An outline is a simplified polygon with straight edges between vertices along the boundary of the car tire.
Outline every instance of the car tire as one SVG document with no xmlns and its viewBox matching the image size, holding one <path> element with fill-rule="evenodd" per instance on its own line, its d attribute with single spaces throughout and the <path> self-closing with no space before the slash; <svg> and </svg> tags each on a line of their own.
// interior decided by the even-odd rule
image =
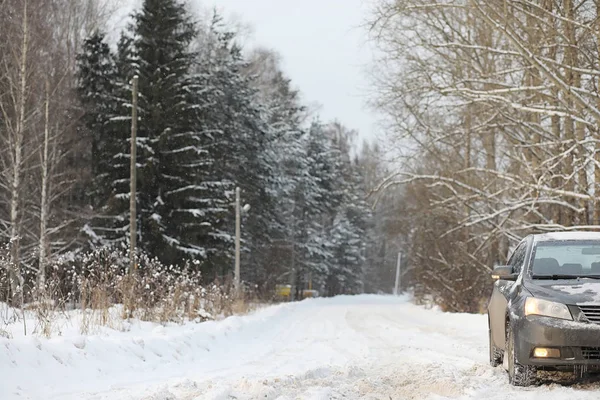
<svg viewBox="0 0 600 400">
<path fill-rule="evenodd" d="M 520 364 L 516 358 L 515 351 L 515 341 L 513 329 L 509 322 L 507 329 L 506 340 L 506 353 L 505 355 L 508 359 L 508 369 L 509 383 L 514 386 L 521 386 L 523 387 L 530 386 L 536 383 L 537 379 L 537 370 L 535 366 L 532 366 Z"/>
<path fill-rule="evenodd" d="M 490 364 L 492 367 L 496 367 L 502 364 L 503 362 L 503 352 L 494 345 L 492 339 L 491 326 L 489 326 L 489 356 Z"/>
</svg>

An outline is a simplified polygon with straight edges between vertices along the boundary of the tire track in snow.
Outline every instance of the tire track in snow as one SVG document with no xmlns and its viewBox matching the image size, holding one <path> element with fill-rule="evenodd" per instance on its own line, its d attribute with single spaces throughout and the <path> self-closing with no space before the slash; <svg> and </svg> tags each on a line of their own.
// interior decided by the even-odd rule
<svg viewBox="0 0 600 400">
<path fill-rule="evenodd" d="M 367 345 L 368 350 L 366 356 L 353 359 L 344 367 L 324 367 L 296 377 L 264 380 L 249 380 L 227 384 L 205 392 L 198 392 L 189 399 L 219 400 L 232 398 L 243 399 L 263 398 L 274 399 L 410 399 L 490 399 L 503 400 L 544 398 L 549 399 L 590 399 L 598 397 L 598 384 L 573 388 L 554 385 L 523 389 L 510 387 L 507 383 L 506 374 L 501 368 L 493 368 L 487 365 L 487 339 L 485 317 L 445 314 L 428 310 L 409 304 L 391 306 L 384 304 L 375 306 L 358 304 L 345 309 L 344 324 L 338 323 L 336 328 L 343 331 L 346 338 L 353 336 L 357 347 Z M 325 318 L 329 315 L 325 307 L 316 317 Z M 345 351 L 345 347 L 334 341 L 331 347 Z"/>
<path fill-rule="evenodd" d="M 92 400 L 236 400 L 347 399 L 389 400 L 412 399 L 483 399 L 498 400 L 533 399 L 556 400 L 597 399 L 600 395 L 600 383 L 586 383 L 568 387 L 553 384 L 530 388 L 514 388 L 508 385 L 506 375 L 502 368 L 492 368 L 487 363 L 487 322 L 485 316 L 440 313 L 387 297 L 359 296 L 354 298 L 320 299 L 288 305 L 262 321 L 261 330 L 256 326 L 243 326 L 217 341 L 227 349 L 207 354 L 207 360 L 182 374 L 180 380 L 166 379 L 161 385 L 130 387 L 81 398 Z"/>
</svg>

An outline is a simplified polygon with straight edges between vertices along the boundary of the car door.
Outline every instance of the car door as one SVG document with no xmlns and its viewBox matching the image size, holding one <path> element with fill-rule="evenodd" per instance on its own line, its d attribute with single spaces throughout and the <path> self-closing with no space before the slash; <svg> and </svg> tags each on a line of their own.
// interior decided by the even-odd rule
<svg viewBox="0 0 600 400">
<path fill-rule="evenodd" d="M 505 346 L 505 325 L 508 301 L 511 292 L 510 289 L 515 285 L 515 281 L 499 280 L 494 283 L 492 295 L 488 307 L 489 322 L 490 326 L 492 339 L 496 347 L 503 350 Z M 507 265 L 512 268 L 513 273 L 520 273 L 523 267 L 525 261 L 528 248 L 528 240 L 524 239 L 517 247 L 509 259 Z"/>
</svg>

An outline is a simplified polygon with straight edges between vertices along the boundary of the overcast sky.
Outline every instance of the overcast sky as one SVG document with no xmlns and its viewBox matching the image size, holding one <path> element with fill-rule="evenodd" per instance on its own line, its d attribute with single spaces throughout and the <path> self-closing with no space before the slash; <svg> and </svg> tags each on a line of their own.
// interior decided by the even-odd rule
<svg viewBox="0 0 600 400">
<path fill-rule="evenodd" d="M 198 5 L 198 11 L 206 11 L 216 7 L 228 21 L 242 22 L 253 30 L 243 43 L 249 47 L 257 45 L 275 50 L 281 55 L 284 70 L 302 95 L 306 105 L 320 104 L 319 115 L 324 122 L 336 119 L 349 128 L 358 130 L 362 138 L 373 140 L 376 136 L 376 115 L 365 106 L 367 92 L 369 88 L 368 70 L 372 57 L 366 31 L 362 26 L 369 13 L 369 0 L 188 0 L 191 4 Z M 117 28 L 108 33 L 115 41 L 128 16 L 143 0 L 106 0 L 116 2 L 118 10 L 109 25 Z"/>
<path fill-rule="evenodd" d="M 276 50 L 282 56 L 284 70 L 302 93 L 306 103 L 319 103 L 321 119 L 325 121 L 337 119 L 349 128 L 358 130 L 363 138 L 374 138 L 376 117 L 365 105 L 366 92 L 369 88 L 367 70 L 372 58 L 366 32 L 362 26 L 369 12 L 368 0 L 199 0 L 205 6 L 212 6 L 223 12 L 227 19 L 234 18 L 250 25 L 253 31 L 249 45 L 256 44 Z"/>
</svg>

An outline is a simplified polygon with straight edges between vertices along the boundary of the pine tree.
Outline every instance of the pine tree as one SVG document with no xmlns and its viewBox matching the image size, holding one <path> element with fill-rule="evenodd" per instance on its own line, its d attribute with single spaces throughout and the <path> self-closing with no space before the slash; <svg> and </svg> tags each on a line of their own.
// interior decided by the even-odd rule
<svg viewBox="0 0 600 400">
<path fill-rule="evenodd" d="M 92 245 L 103 245 L 122 238 L 123 215 L 118 215 L 120 207 L 115 205 L 121 202 L 118 195 L 121 190 L 115 183 L 128 177 L 123 160 L 126 149 L 123 130 L 127 128 L 118 114 L 123 111 L 123 100 L 119 99 L 120 89 L 117 66 L 103 33 L 96 32 L 85 41 L 81 54 L 77 57 L 78 69 L 78 93 L 84 111 L 82 133 L 87 136 L 91 147 L 89 161 L 92 178 L 92 183 L 87 191 L 90 204 L 98 215 L 86 227 L 86 232 Z"/>
<path fill-rule="evenodd" d="M 357 293 L 363 291 L 363 279 L 365 272 L 365 257 L 367 232 L 370 227 L 369 222 L 372 216 L 368 206 L 364 199 L 366 194 L 355 163 L 347 163 L 346 189 L 343 205 L 338 210 L 337 215 L 334 221 L 331 236 L 334 243 L 332 267 L 328 279 L 328 291 L 330 295 L 341 293 Z"/>
<path fill-rule="evenodd" d="M 327 264 L 328 268 L 324 277 L 325 281 L 325 292 L 329 295 L 361 292 L 364 263 L 364 239 L 370 214 L 367 205 L 364 200 L 365 192 L 356 166 L 351 160 L 352 142 L 357 132 L 348 130 L 338 122 L 334 122 L 325 127 L 324 133 L 327 140 L 328 151 L 326 160 L 329 165 L 328 184 L 326 185 L 329 195 L 327 206 L 323 211 L 329 217 L 327 226 L 329 242 L 327 244 L 332 255 Z"/>
<path fill-rule="evenodd" d="M 365 243 L 365 269 L 364 274 L 365 292 L 372 293 L 384 292 L 391 293 L 395 276 L 397 254 L 400 249 L 396 226 L 398 218 L 403 212 L 397 207 L 401 201 L 396 194 L 397 190 L 389 190 L 386 195 L 380 198 L 375 209 L 371 211 L 372 198 L 369 202 L 370 217 L 367 221 L 367 228 L 364 239 Z M 383 150 L 378 146 L 365 143 L 358 157 L 356 164 L 361 184 L 365 193 L 369 193 L 377 184 L 389 174 L 383 161 Z"/>
<path fill-rule="evenodd" d="M 363 244 L 362 231 L 350 221 L 347 214 L 347 210 L 342 210 L 334 221 L 330 236 L 333 243 L 333 259 L 329 273 L 327 277 L 326 291 L 329 296 L 343 293 L 347 294 L 360 292 L 362 288 L 362 271 L 364 260 L 362 253 L 363 249 Z"/>
<path fill-rule="evenodd" d="M 145 249 L 157 255 L 166 263 L 179 263 L 185 258 L 206 259 L 214 241 L 218 241 L 221 234 L 218 224 L 220 216 L 226 212 L 227 201 L 220 181 L 215 181 L 211 173 L 216 169 L 210 153 L 211 127 L 207 125 L 201 109 L 205 106 L 201 95 L 204 88 L 191 73 L 197 55 L 190 51 L 190 45 L 196 35 L 196 29 L 183 5 L 175 0 L 146 0 L 141 11 L 135 17 L 135 38 L 134 45 L 140 84 L 140 122 L 138 148 L 139 160 L 138 205 L 140 214 L 141 240 Z"/>
<path fill-rule="evenodd" d="M 296 278 L 297 290 L 306 289 L 309 278 L 318 287 L 323 287 L 331 266 L 333 244 L 329 235 L 332 217 L 342 201 L 341 196 L 344 186 L 337 180 L 340 165 L 336 162 L 340 159 L 335 157 L 336 151 L 332 146 L 324 127 L 320 122 L 314 122 L 311 126 L 304 139 L 305 152 L 300 169 L 301 174 L 293 193 L 294 206 L 293 219 L 294 240 L 298 249 Z"/>
<path fill-rule="evenodd" d="M 244 73 L 251 78 L 249 84 L 257 90 L 256 98 L 263 105 L 262 112 L 265 126 L 264 139 L 260 160 L 267 172 L 263 179 L 266 194 L 270 199 L 270 204 L 263 204 L 263 218 L 262 233 L 246 261 L 250 264 L 246 277 L 252 282 L 261 283 L 264 290 L 272 290 L 276 283 L 286 283 L 290 281 L 291 266 L 295 264 L 296 254 L 301 254 L 301 246 L 298 246 L 296 229 L 298 222 L 294 215 L 295 205 L 294 194 L 301 183 L 307 177 L 308 169 L 304 132 L 301 126 L 305 111 L 300 101 L 298 92 L 292 89 L 290 81 L 281 70 L 277 56 L 270 51 L 258 50 L 251 55 L 250 62 L 244 66 Z"/>
<path fill-rule="evenodd" d="M 274 199 L 268 189 L 274 167 L 268 151 L 267 138 L 268 125 L 265 118 L 265 110 L 258 100 L 258 92 L 252 85 L 252 78 L 243 73 L 246 63 L 243 58 L 240 49 L 235 43 L 235 35 L 223 28 L 219 16 L 215 15 L 200 53 L 196 74 L 204 79 L 204 96 L 206 100 L 206 121 L 216 138 L 212 151 L 218 162 L 219 170 L 215 172 L 221 179 L 241 188 L 243 202 L 252 205 L 252 211 L 243 218 L 243 238 L 245 253 L 244 261 L 245 271 L 256 271 L 260 266 L 260 259 L 254 256 L 268 242 L 270 235 L 269 231 L 274 214 Z M 219 274 L 224 274 L 230 271 L 233 263 L 231 256 L 232 240 L 222 242 L 220 252 L 220 262 Z M 233 207 L 230 212 L 226 213 L 222 221 L 227 233 L 223 238 L 228 239 L 233 235 L 234 223 Z M 245 274 L 245 278 L 254 281 L 256 277 Z"/>
<path fill-rule="evenodd" d="M 235 41 L 235 35 L 223 28 L 218 15 L 200 36 L 182 4 L 175 0 L 146 0 L 140 12 L 134 15 L 134 22 L 120 38 L 115 56 L 111 54 L 101 35 L 96 35 L 87 41 L 80 59 L 80 95 L 85 113 L 86 128 L 94 138 L 92 143 L 94 186 L 93 205 L 103 211 L 89 232 L 103 243 L 126 243 L 128 228 L 129 180 L 129 135 L 131 119 L 131 77 L 139 74 L 138 173 L 138 239 L 141 249 L 169 264 L 178 264 L 189 258 L 202 260 L 202 272 L 209 279 L 229 274 L 233 266 L 234 190 L 237 185 L 242 188 L 242 201 L 252 206 L 250 213 L 243 217 L 243 279 L 270 289 L 276 283 L 294 280 L 299 294 L 312 280 L 313 286 L 330 294 L 360 291 L 364 272 L 364 239 L 368 232 L 370 215 L 363 199 L 365 189 L 356 166 L 350 160 L 352 133 L 337 123 L 325 125 L 317 121 L 302 129 L 306 116 L 297 93 L 268 53 L 264 70 L 257 72 L 255 61 L 247 63 Z"/>
<path fill-rule="evenodd" d="M 136 73 L 139 77 L 139 113 L 137 149 L 138 180 L 137 184 L 138 242 L 142 250 L 157 256 L 165 263 L 176 264 L 188 258 L 206 260 L 210 253 L 216 253 L 215 244 L 223 242 L 226 235 L 221 229 L 223 216 L 228 210 L 227 187 L 212 155 L 217 141 L 214 124 L 206 108 L 215 100 L 206 96 L 208 84 L 205 79 L 194 74 L 193 68 L 197 61 L 197 55 L 189 50 L 197 31 L 183 5 L 175 0 L 146 0 L 140 12 L 134 14 L 134 23 L 121 35 L 116 56 L 112 57 L 102 38 L 94 37 L 87 41 L 80 63 L 81 88 L 80 92 L 86 111 L 89 129 L 97 137 L 105 138 L 97 147 L 101 148 L 94 170 L 95 179 L 102 182 L 101 192 L 94 195 L 94 203 L 104 210 L 91 234 L 105 244 L 127 241 L 128 226 L 131 102 L 131 80 Z M 102 70 L 103 65 L 110 66 L 108 73 Z M 95 59 L 88 54 L 100 54 Z"/>
</svg>

